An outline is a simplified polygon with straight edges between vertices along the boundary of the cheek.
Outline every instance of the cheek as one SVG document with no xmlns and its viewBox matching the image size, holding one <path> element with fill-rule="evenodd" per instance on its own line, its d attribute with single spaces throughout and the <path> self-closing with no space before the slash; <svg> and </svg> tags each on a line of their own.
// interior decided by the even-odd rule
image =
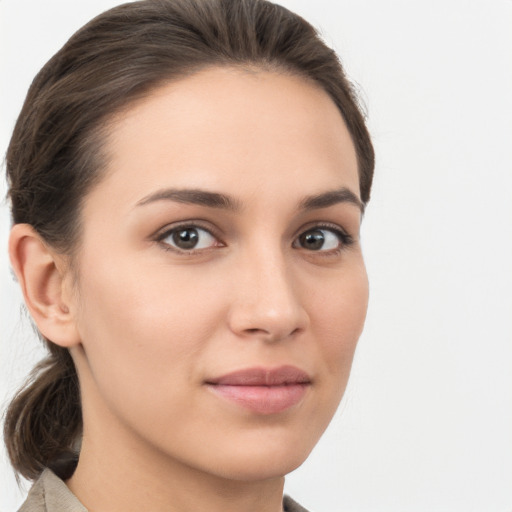
<svg viewBox="0 0 512 512">
<path fill-rule="evenodd" d="M 327 377 L 332 379 L 335 385 L 340 387 L 342 394 L 348 378 L 357 342 L 363 329 L 367 311 L 369 290 L 366 271 L 362 262 L 350 272 L 345 273 L 338 279 L 332 279 L 326 291 L 311 296 L 316 305 L 311 308 L 313 317 L 311 323 L 312 329 L 316 330 L 315 337 L 318 342 Z"/>
<path fill-rule="evenodd" d="M 202 293 L 199 305 L 197 298 L 197 287 L 183 276 L 183 272 L 171 273 L 169 268 L 146 268 L 142 273 L 137 263 L 117 257 L 115 265 L 105 265 L 106 257 L 88 261 L 96 270 L 80 282 L 80 294 L 81 306 L 79 320 L 79 329 L 91 374 L 108 401 L 118 403 L 121 397 L 142 402 L 157 400 L 152 391 L 156 388 L 164 390 L 172 386 L 176 395 L 180 389 L 180 382 L 184 385 L 194 378 L 192 363 L 203 349 L 214 325 L 219 321 L 219 303 L 207 293 Z"/>
</svg>

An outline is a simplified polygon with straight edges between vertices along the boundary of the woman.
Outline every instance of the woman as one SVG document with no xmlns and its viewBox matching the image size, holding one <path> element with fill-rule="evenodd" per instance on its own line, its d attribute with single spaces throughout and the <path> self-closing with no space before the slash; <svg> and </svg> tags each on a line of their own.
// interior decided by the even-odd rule
<svg viewBox="0 0 512 512">
<path fill-rule="evenodd" d="M 343 394 L 366 313 L 368 286 L 359 240 L 360 220 L 370 193 L 373 170 L 373 150 L 364 121 L 337 58 L 305 21 L 276 4 L 251 0 L 149 0 L 122 5 L 97 17 L 73 36 L 36 77 L 16 125 L 6 159 L 14 224 L 9 241 L 10 258 L 29 311 L 51 354 L 9 406 L 5 424 L 5 438 L 13 466 L 21 475 L 36 481 L 22 510 L 147 510 L 299 511 L 304 509 L 283 495 L 284 476 L 303 462 L 327 426 Z"/>
</svg>

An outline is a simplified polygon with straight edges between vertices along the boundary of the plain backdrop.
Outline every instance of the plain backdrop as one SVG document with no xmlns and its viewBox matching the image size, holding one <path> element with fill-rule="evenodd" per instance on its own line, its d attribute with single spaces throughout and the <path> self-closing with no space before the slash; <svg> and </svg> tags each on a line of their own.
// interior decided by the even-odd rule
<svg viewBox="0 0 512 512">
<path fill-rule="evenodd" d="M 287 478 L 286 491 L 313 512 L 341 511 L 446 512 L 512 512 L 512 0 L 385 0 L 282 0 L 283 4 L 310 20 L 339 53 L 366 106 L 377 155 L 375 187 L 363 224 L 363 240 L 371 287 L 371 298 L 366 328 L 357 351 L 349 388 L 339 411 L 325 435 L 307 462 Z M 120 1 L 96 0 L 0 0 L 0 151 L 2 157 L 31 79 L 50 56 L 86 21 Z M 21 295 L 10 274 L 6 245 L 10 221 L 5 201 L 0 207 L 0 405 L 4 404 L 43 352 L 21 310 Z M 0 512 L 14 511 L 22 501 L 28 485 L 18 488 L 3 450 L 0 454 Z M 2 177 L 0 194 L 6 194 Z"/>
</svg>

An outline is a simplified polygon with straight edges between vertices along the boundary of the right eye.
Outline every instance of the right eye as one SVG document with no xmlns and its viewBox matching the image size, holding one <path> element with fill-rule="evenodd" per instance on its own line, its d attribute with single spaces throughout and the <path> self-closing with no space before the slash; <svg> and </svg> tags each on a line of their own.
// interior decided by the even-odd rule
<svg viewBox="0 0 512 512">
<path fill-rule="evenodd" d="M 187 252 L 211 248 L 220 245 L 219 241 L 207 230 L 197 226 L 189 225 L 187 226 L 179 226 L 169 230 L 159 237 L 158 241 L 169 246 L 170 249 Z"/>
</svg>

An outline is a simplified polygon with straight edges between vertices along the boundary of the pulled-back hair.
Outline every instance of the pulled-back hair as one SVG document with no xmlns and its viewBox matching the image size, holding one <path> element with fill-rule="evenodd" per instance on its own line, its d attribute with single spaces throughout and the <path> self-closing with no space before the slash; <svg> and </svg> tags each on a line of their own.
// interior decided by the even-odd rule
<svg viewBox="0 0 512 512">
<path fill-rule="evenodd" d="M 111 117 L 165 82 L 181 79 L 209 66 L 250 66 L 294 74 L 313 81 L 329 94 L 341 113 L 353 140 L 358 158 L 360 191 L 363 204 L 369 200 L 374 164 L 374 154 L 370 138 L 353 90 L 334 51 L 325 45 L 313 27 L 300 17 L 281 6 L 262 0 L 143 0 L 122 5 L 105 12 L 80 29 L 44 67 L 34 79 L 15 127 L 6 158 L 9 193 L 14 223 L 29 223 L 55 251 L 72 255 L 80 242 L 80 213 L 83 199 L 102 176 L 107 161 L 101 146 Z M 16 471 L 29 479 L 35 479 L 45 467 L 50 467 L 62 478 L 69 478 L 77 458 L 76 445 L 82 426 L 78 378 L 69 351 L 46 340 L 50 356 L 37 366 L 25 386 L 17 394 L 7 410 L 4 431 L 9 456 Z"/>
</svg>

